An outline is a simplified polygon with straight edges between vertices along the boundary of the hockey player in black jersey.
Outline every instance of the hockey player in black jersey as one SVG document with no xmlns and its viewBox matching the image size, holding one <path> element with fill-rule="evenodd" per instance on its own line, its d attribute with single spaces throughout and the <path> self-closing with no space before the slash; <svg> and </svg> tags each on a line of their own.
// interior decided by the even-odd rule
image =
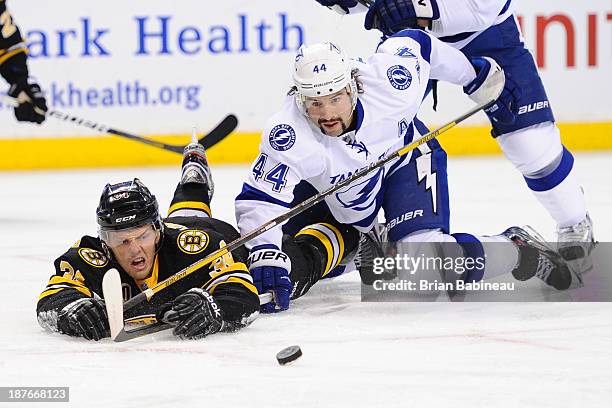
<svg viewBox="0 0 612 408">
<path fill-rule="evenodd" d="M 46 101 L 39 85 L 30 78 L 26 61 L 27 49 L 25 42 L 6 7 L 5 0 L 0 0 L 0 74 L 10 85 L 8 95 L 16 99 L 19 105 L 14 109 L 17 120 L 41 124 L 45 119 L 45 114 L 47 110 Z"/>
<path fill-rule="evenodd" d="M 84 236 L 65 253 L 55 260 L 55 273 L 40 296 L 37 306 L 38 321 L 43 328 L 69 335 L 96 340 L 109 336 L 109 326 L 102 291 L 102 279 L 107 269 L 116 268 L 121 274 L 124 300 L 129 299 L 209 254 L 240 235 L 230 224 L 211 218 L 209 204 L 214 189 L 203 147 L 193 142 L 185 150 L 181 181 L 176 190 L 166 219 L 161 220 L 156 199 L 138 179 L 112 185 L 108 184 L 104 189 L 97 209 L 98 237 Z M 176 326 L 173 331 L 176 337 L 194 339 L 201 338 L 219 331 L 235 331 L 249 324 L 256 317 L 259 310 L 259 298 L 251 277 L 244 263 L 248 252 L 242 247 L 159 292 L 145 306 L 126 318 L 151 314 Z"/>
</svg>

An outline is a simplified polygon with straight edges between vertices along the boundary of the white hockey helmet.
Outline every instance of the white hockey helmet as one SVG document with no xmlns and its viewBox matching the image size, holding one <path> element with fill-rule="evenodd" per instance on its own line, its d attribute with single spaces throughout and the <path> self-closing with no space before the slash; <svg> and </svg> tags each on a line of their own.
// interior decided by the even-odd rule
<svg viewBox="0 0 612 408">
<path fill-rule="evenodd" d="M 337 46 L 331 42 L 324 42 L 308 46 L 302 45 L 296 53 L 293 76 L 293 80 L 297 89 L 296 100 L 299 108 L 305 113 L 304 103 L 306 97 L 318 97 L 333 94 L 347 87 L 354 108 L 357 101 L 357 87 L 356 82 L 352 76 L 352 64 L 347 55 Z"/>
</svg>

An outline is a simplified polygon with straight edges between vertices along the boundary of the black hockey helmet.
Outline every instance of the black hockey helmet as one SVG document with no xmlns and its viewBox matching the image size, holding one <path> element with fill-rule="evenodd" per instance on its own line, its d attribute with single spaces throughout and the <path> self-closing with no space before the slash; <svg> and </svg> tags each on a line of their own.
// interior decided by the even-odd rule
<svg viewBox="0 0 612 408">
<path fill-rule="evenodd" d="M 161 219 L 156 198 L 151 194 L 149 190 L 139 179 L 136 178 L 131 181 L 128 181 L 115 184 L 108 184 L 104 187 L 97 210 L 97 221 L 100 231 L 119 230 L 137 227 L 148 224 L 152 224 L 157 229 L 161 230 Z"/>
</svg>

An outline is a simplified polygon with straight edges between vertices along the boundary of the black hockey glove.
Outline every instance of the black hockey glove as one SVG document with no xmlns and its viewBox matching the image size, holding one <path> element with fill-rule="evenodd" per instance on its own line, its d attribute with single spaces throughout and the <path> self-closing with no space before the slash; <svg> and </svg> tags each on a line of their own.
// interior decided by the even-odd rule
<svg viewBox="0 0 612 408">
<path fill-rule="evenodd" d="M 110 330 L 104 300 L 89 298 L 81 298 L 69 304 L 62 309 L 58 316 L 58 332 L 77 337 L 83 337 L 88 340 L 98 340 L 110 336 Z"/>
<path fill-rule="evenodd" d="M 200 288 L 193 288 L 179 296 L 172 302 L 166 303 L 158 314 L 158 319 L 175 326 L 173 334 L 182 339 L 200 339 L 217 332 L 221 330 L 223 326 L 223 315 L 221 310 L 212 295 Z"/>
<path fill-rule="evenodd" d="M 15 98 L 19 105 L 13 109 L 17 120 L 31 122 L 41 124 L 45 119 L 45 114 L 48 110 L 43 93 L 39 85 L 28 78 L 28 72 L 25 54 L 21 53 L 6 60 L 0 67 L 0 73 L 11 85 L 8 91 L 8 96 Z"/>
<path fill-rule="evenodd" d="M 337 6 L 341 7 L 344 11 L 346 13 L 348 13 L 350 8 L 355 7 L 357 4 L 357 0 L 315 0 L 319 3 L 324 6 L 329 7 Z"/>
<path fill-rule="evenodd" d="M 390 36 L 405 28 L 418 28 L 416 12 L 411 0 L 377 0 L 369 9 L 365 17 L 364 27 L 368 30 L 374 29 L 378 29 L 386 36 Z"/>
</svg>

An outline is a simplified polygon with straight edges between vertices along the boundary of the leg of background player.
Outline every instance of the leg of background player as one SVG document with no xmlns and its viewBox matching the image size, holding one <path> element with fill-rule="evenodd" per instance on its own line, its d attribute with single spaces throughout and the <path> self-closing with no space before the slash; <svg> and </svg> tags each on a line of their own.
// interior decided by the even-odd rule
<svg viewBox="0 0 612 408">
<path fill-rule="evenodd" d="M 546 122 L 500 136 L 497 140 L 505 155 L 517 168 L 524 176 L 528 186 L 536 197 L 551 215 L 558 225 L 558 232 L 559 252 L 568 260 L 574 260 L 574 266 L 577 272 L 584 272 L 589 268 L 588 257 L 593 245 L 593 239 L 592 225 L 587 213 L 583 192 L 578 182 L 573 165 L 573 157 L 569 151 L 562 146 L 558 129 L 554 123 Z"/>
<path fill-rule="evenodd" d="M 503 124 L 492 122 L 493 133 L 505 155 L 525 177 L 527 185 L 556 222 L 558 227 L 559 250 L 567 260 L 582 258 L 588 254 L 592 248 L 593 237 L 591 222 L 587 215 L 583 194 L 573 170 L 573 156 L 561 143 L 558 129 L 554 123 L 555 119 L 543 84 L 533 57 L 524 45 L 516 20 L 511 17 L 502 23 L 488 29 L 461 50 L 468 56 L 477 56 L 486 55 L 494 58 L 517 85 L 521 94 L 517 104 L 517 114 L 515 122 L 511 124 Z M 574 262 L 575 271 L 584 271 L 584 265 L 579 262 Z"/>
<path fill-rule="evenodd" d="M 187 217 L 191 216 L 202 217 L 211 217 L 210 203 L 214 190 L 214 186 L 209 166 L 206 157 L 204 147 L 198 143 L 194 142 L 189 144 L 185 147 L 181 179 L 175 191 L 167 217 Z"/>
</svg>

